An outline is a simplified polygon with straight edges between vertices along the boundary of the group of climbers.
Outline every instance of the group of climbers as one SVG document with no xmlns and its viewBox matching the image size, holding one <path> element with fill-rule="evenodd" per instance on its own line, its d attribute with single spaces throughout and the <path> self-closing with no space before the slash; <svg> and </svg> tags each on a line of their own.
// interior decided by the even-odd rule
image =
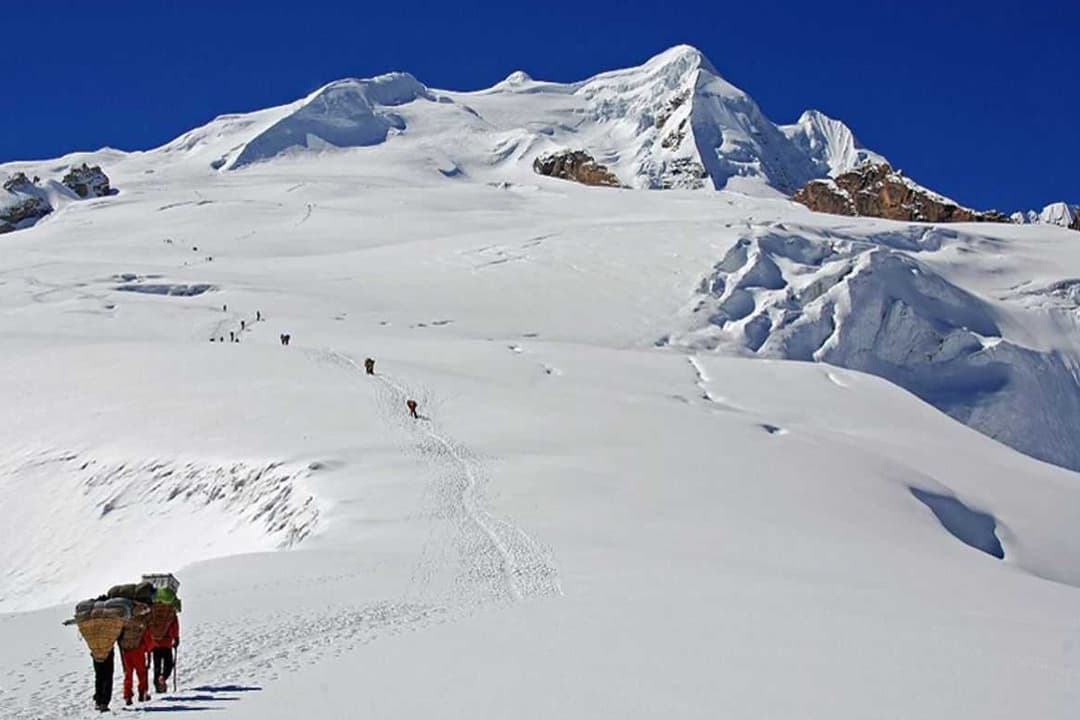
<svg viewBox="0 0 1080 720">
<path fill-rule="evenodd" d="M 410 416 L 414 419 L 421 419 L 421 417 L 418 413 L 418 403 L 411 398 L 406 400 L 406 406 Z M 365 371 L 367 375 L 375 375 L 375 360 L 369 356 L 364 362 Z"/>
<path fill-rule="evenodd" d="M 239 343 L 242 333 L 248 330 L 247 320 L 241 318 L 239 326 L 239 330 L 228 330 L 228 343 Z M 215 336 L 213 334 L 210 338 L 210 342 L 226 342 L 224 334 Z M 262 322 L 263 318 L 261 310 L 256 310 L 255 322 Z M 222 312 L 228 312 L 228 304 L 222 304 Z M 283 340 L 282 344 L 286 344 Z"/>
<path fill-rule="evenodd" d="M 133 687 L 137 679 L 139 703 L 150 700 L 148 677 L 152 657 L 154 688 L 159 693 L 167 693 L 168 679 L 174 676 L 177 651 L 180 643 L 178 614 L 182 605 L 176 594 L 179 583 L 172 574 L 143 575 L 141 583 L 113 586 L 106 594 L 76 604 L 75 617 L 64 624 L 76 624 L 91 653 L 95 676 L 94 704 L 98 711 L 107 712 L 111 701 L 114 670 L 115 646 L 119 645 L 121 662 L 124 675 L 123 694 L 126 705 L 131 705 L 135 696 Z M 405 401 L 408 412 L 413 419 L 421 419 L 416 401 L 410 398 Z M 364 360 L 365 374 L 375 376 L 375 360 L 369 357 Z M 288 345 L 289 335 L 282 335 L 282 345 Z"/>
<path fill-rule="evenodd" d="M 134 697 L 134 680 L 137 679 L 139 702 L 149 701 L 148 674 L 152 656 L 154 687 L 158 693 L 167 692 L 168 678 L 174 674 L 176 653 L 180 643 L 178 614 L 182 605 L 176 594 L 179 583 L 172 574 L 144 575 L 140 583 L 114 586 L 105 594 L 76 604 L 75 617 L 64 624 L 76 624 L 91 653 L 95 676 L 94 704 L 98 711 L 107 712 L 111 701 L 115 660 L 115 646 L 119 645 L 121 662 L 124 674 L 123 693 L 126 705 L 131 705 Z"/>
</svg>

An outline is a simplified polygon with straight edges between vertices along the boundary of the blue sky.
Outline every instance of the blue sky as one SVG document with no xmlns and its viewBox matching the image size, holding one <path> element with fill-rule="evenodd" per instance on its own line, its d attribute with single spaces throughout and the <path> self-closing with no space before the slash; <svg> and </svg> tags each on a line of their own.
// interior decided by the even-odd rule
<svg viewBox="0 0 1080 720">
<path fill-rule="evenodd" d="M 56 0 L 47 3 L 17 2 L 3 7 L 5 78 L 0 126 L 0 160 L 44 158 L 105 145 L 134 150 L 154 147 L 221 113 L 245 111 L 290 101 L 333 79 L 405 69 L 433 87 L 466 90 L 488 86 L 519 67 L 539 79 L 574 81 L 603 70 L 637 64 L 672 44 L 688 43 L 699 47 L 727 79 L 749 92 L 774 122 L 792 122 L 804 108 L 815 107 L 848 123 L 865 144 L 882 153 L 918 181 L 972 206 L 1010 210 L 1062 199 L 1080 203 L 1080 3 L 1067 0 L 1014 2 L 890 0 L 656 2 L 585 0 L 569 3 L 286 2 L 127 0 L 96 3 Z"/>
</svg>

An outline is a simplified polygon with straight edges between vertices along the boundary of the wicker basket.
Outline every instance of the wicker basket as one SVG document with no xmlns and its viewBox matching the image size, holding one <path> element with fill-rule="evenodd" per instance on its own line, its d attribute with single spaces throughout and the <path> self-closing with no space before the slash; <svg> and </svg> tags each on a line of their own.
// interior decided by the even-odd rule
<svg viewBox="0 0 1080 720">
<path fill-rule="evenodd" d="M 136 602 L 131 618 L 126 621 L 119 639 L 120 648 L 124 651 L 130 651 L 138 649 L 141 645 L 150 620 L 150 606 Z"/>
<path fill-rule="evenodd" d="M 98 662 L 105 660 L 120 636 L 126 621 L 121 617 L 93 617 L 78 623 L 78 628 L 89 648 L 93 659 Z"/>
</svg>

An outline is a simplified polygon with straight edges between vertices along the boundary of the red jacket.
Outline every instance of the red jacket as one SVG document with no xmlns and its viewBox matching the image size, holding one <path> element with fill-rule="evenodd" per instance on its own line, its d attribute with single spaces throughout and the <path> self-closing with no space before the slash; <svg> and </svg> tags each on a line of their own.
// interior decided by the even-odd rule
<svg viewBox="0 0 1080 720">
<path fill-rule="evenodd" d="M 154 622 L 152 621 L 148 631 L 151 635 L 151 649 L 164 648 L 172 648 L 179 642 L 179 623 L 177 614 L 173 613 L 164 634 L 160 636 L 160 639 L 153 639 Z"/>
</svg>

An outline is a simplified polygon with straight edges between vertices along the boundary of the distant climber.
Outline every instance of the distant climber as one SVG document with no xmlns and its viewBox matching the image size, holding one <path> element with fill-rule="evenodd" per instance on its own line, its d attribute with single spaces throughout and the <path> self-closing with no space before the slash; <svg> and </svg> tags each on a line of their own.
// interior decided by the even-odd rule
<svg viewBox="0 0 1080 720">
<path fill-rule="evenodd" d="M 223 304 L 222 309 L 223 312 L 227 312 L 227 304 Z"/>
<path fill-rule="evenodd" d="M 262 321 L 262 318 L 261 311 L 256 310 L 256 322 L 258 322 Z"/>
<path fill-rule="evenodd" d="M 229 334 L 230 342 L 235 342 L 235 332 L 233 331 L 229 331 Z"/>
<path fill-rule="evenodd" d="M 246 321 L 242 319 L 240 322 L 240 328 L 243 332 L 246 328 Z"/>
<path fill-rule="evenodd" d="M 180 645 L 179 622 L 177 612 L 180 601 L 170 587 L 158 587 L 154 597 L 154 603 L 151 608 L 148 627 L 152 647 L 155 689 L 160 693 L 167 692 L 167 681 L 175 667 L 174 651 Z"/>
<path fill-rule="evenodd" d="M 418 405 L 416 401 L 409 398 L 406 403 L 409 412 L 411 417 L 415 419 L 419 419 L 418 410 Z"/>
<path fill-rule="evenodd" d="M 367 357 L 364 362 L 365 370 L 367 375 L 374 375 L 375 361 L 373 358 Z"/>
<path fill-rule="evenodd" d="M 291 338 L 291 334 L 281 334 L 280 339 L 282 346 L 288 346 L 290 342 Z"/>
</svg>

